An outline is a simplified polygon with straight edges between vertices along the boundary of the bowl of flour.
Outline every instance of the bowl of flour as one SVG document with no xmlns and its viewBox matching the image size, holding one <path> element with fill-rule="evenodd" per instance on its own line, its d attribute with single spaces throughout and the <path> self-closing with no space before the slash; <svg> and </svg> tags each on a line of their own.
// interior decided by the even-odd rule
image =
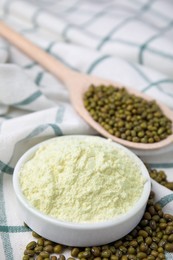
<svg viewBox="0 0 173 260">
<path fill-rule="evenodd" d="M 19 160 L 15 168 L 13 178 L 13 184 L 19 207 L 21 217 L 28 226 L 42 236 L 53 241 L 70 246 L 89 246 L 106 244 L 116 240 L 122 237 L 131 231 L 139 222 L 143 215 L 150 192 L 151 186 L 150 178 L 147 169 L 140 159 L 133 153 L 123 146 L 104 138 L 95 136 L 72 135 L 53 138 L 43 142 L 29 149 Z"/>
</svg>

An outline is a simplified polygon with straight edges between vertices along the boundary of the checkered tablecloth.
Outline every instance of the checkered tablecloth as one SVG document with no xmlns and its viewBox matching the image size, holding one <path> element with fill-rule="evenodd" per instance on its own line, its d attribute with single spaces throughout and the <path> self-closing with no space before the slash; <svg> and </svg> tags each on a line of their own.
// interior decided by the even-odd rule
<svg viewBox="0 0 173 260">
<path fill-rule="evenodd" d="M 162 102 L 173 110 L 173 0 L 124 0 L 120 1 L 112 0 L 42 0 L 33 1 L 0 0 L 0 18 L 6 23 L 69 67 L 78 71 L 116 81 L 137 89 Z M 28 241 L 32 240 L 31 231 L 25 227 L 16 209 L 16 203 L 12 183 L 13 170 L 17 161 L 24 152 L 35 144 L 52 137 L 73 134 L 87 134 L 92 135 L 97 133 L 87 125 L 74 110 L 70 103 L 68 92 L 64 87 L 62 82 L 56 79 L 36 63 L 18 50 L 0 38 L 0 178 L 0 260 L 17 260 L 22 259 L 23 252 Z M 164 150 L 159 154 L 140 154 L 141 159 L 153 168 L 165 170 L 169 181 L 173 181 L 173 147 L 168 151 Z M 156 200 L 161 203 L 165 212 L 173 213 L 173 192 L 153 181 L 153 189 L 156 194 Z M 166 254 L 168 260 L 173 258 L 172 254 Z"/>
</svg>

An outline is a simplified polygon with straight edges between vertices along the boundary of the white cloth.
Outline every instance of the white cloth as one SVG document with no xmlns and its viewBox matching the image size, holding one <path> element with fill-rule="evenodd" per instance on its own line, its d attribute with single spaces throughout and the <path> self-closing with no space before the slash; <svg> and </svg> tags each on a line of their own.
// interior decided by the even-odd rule
<svg viewBox="0 0 173 260">
<path fill-rule="evenodd" d="M 162 102 L 173 109 L 173 75 L 172 71 L 173 63 L 173 22 L 172 18 L 173 2 L 169 0 L 141 0 L 105 1 L 101 0 L 89 1 L 66 0 L 62 1 L 52 0 L 32 1 L 0 0 L 0 14 L 3 21 L 71 68 L 75 70 L 123 83 L 124 85 L 135 88 Z M 28 241 L 32 240 L 31 234 L 23 225 L 22 220 L 16 211 L 16 203 L 12 183 L 12 175 L 16 162 L 25 151 L 34 145 L 51 137 L 72 134 L 97 134 L 75 111 L 70 103 L 68 92 L 61 82 L 25 55 L 2 39 L 0 39 L 0 171 L 0 256 L 1 260 L 16 260 L 21 259 L 25 247 Z M 160 154 L 140 154 L 141 159 L 153 168 L 162 169 L 166 172 L 169 181 L 173 181 L 173 147 L 167 153 L 164 149 Z M 156 200 L 161 201 L 165 211 L 173 214 L 173 192 L 153 181 L 153 189 L 156 194 Z M 173 259 L 172 254 L 167 254 L 167 259 Z"/>
</svg>

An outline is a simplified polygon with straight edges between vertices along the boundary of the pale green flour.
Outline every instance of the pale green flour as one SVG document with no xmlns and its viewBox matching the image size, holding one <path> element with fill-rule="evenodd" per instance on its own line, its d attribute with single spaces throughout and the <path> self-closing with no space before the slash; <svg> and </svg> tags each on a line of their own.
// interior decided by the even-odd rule
<svg viewBox="0 0 173 260">
<path fill-rule="evenodd" d="M 74 137 L 54 139 L 51 143 L 41 146 L 30 160 L 25 163 L 20 173 L 20 182 L 22 191 L 29 203 L 42 212 L 46 214 L 61 220 L 80 223 L 104 221 L 115 217 L 128 211 L 136 202 L 139 198 L 143 190 L 145 179 L 142 177 L 140 168 L 123 150 L 113 146 L 111 140 L 103 143 L 101 138 L 95 137 L 77 139 L 74 135 Z"/>
</svg>

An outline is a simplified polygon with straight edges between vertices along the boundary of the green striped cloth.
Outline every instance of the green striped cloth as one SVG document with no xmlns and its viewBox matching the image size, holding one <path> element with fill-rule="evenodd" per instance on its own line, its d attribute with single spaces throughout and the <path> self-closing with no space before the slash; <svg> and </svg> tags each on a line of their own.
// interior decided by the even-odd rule
<svg viewBox="0 0 173 260">
<path fill-rule="evenodd" d="M 75 70 L 123 83 L 149 95 L 156 99 L 161 101 L 173 110 L 173 20 L 172 16 L 173 0 L 124 0 L 120 1 L 112 0 L 39 0 L 35 1 L 5 0 L 0 0 L 0 17 L 9 25 L 69 67 Z M 71 106 L 68 93 L 61 81 L 56 79 L 32 60 L 0 38 L 0 172 L 0 260 L 21 260 L 26 245 L 32 238 L 31 231 L 23 225 L 23 221 L 16 210 L 16 203 L 12 183 L 13 170 L 17 161 L 24 152 L 35 144 L 52 137 L 73 134 L 86 134 L 93 135 L 97 133 L 86 124 L 77 114 Z M 165 170 L 169 180 L 173 182 L 173 146 L 168 149 L 162 149 L 159 154 L 137 154 L 153 168 Z M 156 201 L 160 202 L 165 212 L 173 213 L 173 193 L 152 180 L 153 188 L 156 194 Z M 173 259 L 173 254 L 166 253 L 167 259 Z"/>
</svg>

